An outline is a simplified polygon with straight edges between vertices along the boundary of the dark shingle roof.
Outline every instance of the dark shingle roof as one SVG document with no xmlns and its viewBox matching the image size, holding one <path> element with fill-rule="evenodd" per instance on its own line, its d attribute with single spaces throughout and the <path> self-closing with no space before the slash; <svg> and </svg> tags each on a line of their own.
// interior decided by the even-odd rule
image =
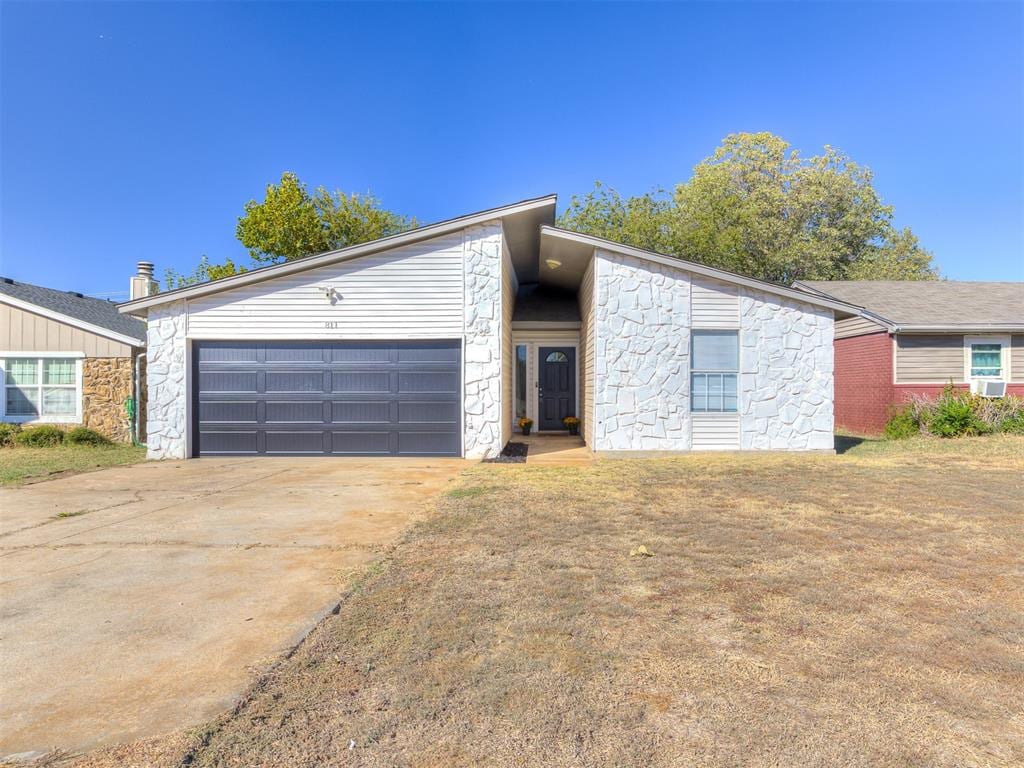
<svg viewBox="0 0 1024 768">
<path fill-rule="evenodd" d="M 797 283 L 797 287 L 808 287 L 843 301 L 860 306 L 898 326 L 917 326 L 1024 325 L 1024 282 L 980 282 L 939 280 L 935 281 L 804 281 Z"/>
<path fill-rule="evenodd" d="M 116 303 L 83 295 L 78 293 L 57 290 L 15 281 L 0 277 L 0 293 L 47 310 L 106 329 L 113 332 L 141 340 L 146 339 L 146 323 L 122 314 L 118 311 Z"/>
</svg>

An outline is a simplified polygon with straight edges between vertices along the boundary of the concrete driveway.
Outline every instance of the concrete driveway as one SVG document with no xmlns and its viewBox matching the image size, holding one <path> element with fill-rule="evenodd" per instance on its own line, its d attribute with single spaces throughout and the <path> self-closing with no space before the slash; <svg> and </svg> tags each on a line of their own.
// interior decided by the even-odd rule
<svg viewBox="0 0 1024 768">
<path fill-rule="evenodd" d="M 58 748 L 76 751 L 170 731 L 201 722 L 230 706 L 257 671 L 299 640 L 336 603 L 352 572 L 375 558 L 403 531 L 413 517 L 467 465 L 462 460 L 396 459 L 267 459 L 207 459 L 116 468 L 0 491 L 0 756 Z"/>
</svg>

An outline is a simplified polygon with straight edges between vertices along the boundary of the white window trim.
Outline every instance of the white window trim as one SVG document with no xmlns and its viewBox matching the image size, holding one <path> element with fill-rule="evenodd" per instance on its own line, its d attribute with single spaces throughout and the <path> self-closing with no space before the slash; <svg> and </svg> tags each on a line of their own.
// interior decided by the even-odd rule
<svg viewBox="0 0 1024 768">
<path fill-rule="evenodd" d="M 964 335 L 964 381 L 969 383 L 973 380 L 993 380 L 1010 382 L 1012 378 L 1012 372 L 1010 368 L 1011 360 L 1011 335 Z M 1001 359 L 1001 372 L 999 377 L 971 375 L 972 344 L 988 344 L 997 343 L 1001 345 L 1000 353 Z"/>
<path fill-rule="evenodd" d="M 85 354 L 81 352 L 14 352 L 2 351 L 0 355 L 0 421 L 24 424 L 77 424 L 82 422 L 83 410 L 83 361 Z M 27 415 L 7 415 L 6 410 L 6 395 L 7 385 L 6 368 L 8 359 L 31 359 L 40 360 L 54 358 L 75 359 L 75 414 L 57 418 L 43 418 Z M 40 382 L 37 386 L 43 388 L 41 375 Z"/>
<path fill-rule="evenodd" d="M 688 353 L 688 406 L 690 415 L 708 419 L 726 419 L 739 416 L 742 409 L 742 364 L 743 348 L 740 338 L 742 329 L 738 327 L 728 327 L 724 325 L 720 327 L 703 325 L 690 327 L 690 347 Z M 693 366 L 693 338 L 694 332 L 706 331 L 719 333 L 733 331 L 737 336 L 737 368 L 735 372 L 727 371 L 695 370 Z M 735 410 L 695 410 L 693 404 L 693 397 L 692 386 L 694 373 L 719 373 L 728 374 L 735 373 L 737 386 Z"/>
</svg>

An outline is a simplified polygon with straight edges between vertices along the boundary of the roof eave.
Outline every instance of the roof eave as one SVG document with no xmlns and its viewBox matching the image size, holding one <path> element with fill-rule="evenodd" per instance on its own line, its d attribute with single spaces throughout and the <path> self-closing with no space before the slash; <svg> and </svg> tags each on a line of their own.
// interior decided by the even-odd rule
<svg viewBox="0 0 1024 768">
<path fill-rule="evenodd" d="M 594 247 L 620 253 L 667 266 L 681 269 L 705 276 L 781 296 L 806 303 L 824 307 L 853 316 L 861 316 L 864 308 L 801 289 L 795 289 L 763 281 L 663 254 L 622 244 L 602 238 L 544 225 L 541 234 L 580 242 Z"/>
<path fill-rule="evenodd" d="M 214 281 L 177 289 L 120 304 L 117 309 L 124 314 L 134 314 L 143 313 L 151 307 L 175 301 L 208 295 L 282 276 L 352 259 L 438 237 L 446 234 L 507 216 L 555 204 L 558 196 L 551 194 L 504 206 L 486 210 L 428 225 L 372 241 L 283 263 L 260 268 Z"/>
</svg>

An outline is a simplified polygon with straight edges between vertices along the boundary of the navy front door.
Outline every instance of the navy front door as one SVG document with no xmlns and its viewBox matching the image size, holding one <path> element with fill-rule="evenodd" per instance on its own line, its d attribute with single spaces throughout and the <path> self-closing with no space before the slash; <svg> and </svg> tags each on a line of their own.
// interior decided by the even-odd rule
<svg viewBox="0 0 1024 768">
<path fill-rule="evenodd" d="M 575 416 L 576 377 L 575 352 L 574 347 L 539 347 L 539 430 L 565 430 L 563 419 L 568 416 Z"/>
</svg>

